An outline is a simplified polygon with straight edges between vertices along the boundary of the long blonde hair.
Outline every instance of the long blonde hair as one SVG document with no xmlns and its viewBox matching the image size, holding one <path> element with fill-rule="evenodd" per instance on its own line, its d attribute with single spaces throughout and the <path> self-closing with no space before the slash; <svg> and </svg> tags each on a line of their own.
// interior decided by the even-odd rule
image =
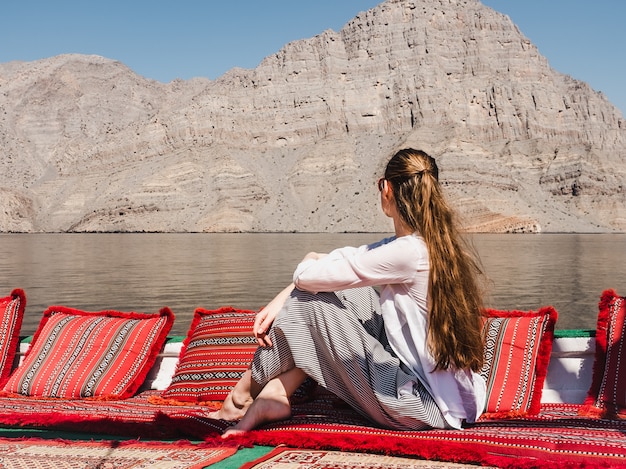
<svg viewBox="0 0 626 469">
<path fill-rule="evenodd" d="M 483 362 L 482 322 L 482 293 L 478 285 L 477 276 L 482 274 L 477 260 L 459 233 L 455 214 L 444 198 L 438 179 L 438 168 L 434 159 L 422 151 L 408 148 L 398 151 L 387 164 L 384 177 L 390 182 L 398 211 L 404 222 L 413 230 L 419 233 L 425 241 L 429 252 L 430 271 L 429 276 L 429 293 L 430 299 L 428 345 L 436 363 L 435 369 L 446 369 L 451 366 L 479 371 Z"/>
</svg>

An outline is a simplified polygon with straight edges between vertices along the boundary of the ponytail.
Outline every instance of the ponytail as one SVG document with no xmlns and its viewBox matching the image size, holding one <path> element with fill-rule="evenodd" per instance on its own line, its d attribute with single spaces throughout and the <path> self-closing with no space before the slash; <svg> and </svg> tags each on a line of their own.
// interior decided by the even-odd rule
<svg viewBox="0 0 626 469">
<path fill-rule="evenodd" d="M 438 169 L 434 159 L 422 151 L 409 149 L 397 152 L 387 165 L 385 177 L 391 184 L 397 208 L 404 222 L 424 239 L 428 249 L 430 266 L 429 283 L 430 308 L 429 313 L 428 346 L 436 362 L 435 369 L 446 369 L 451 366 L 480 371 L 483 361 L 482 320 L 482 296 L 476 279 L 482 272 L 474 255 L 459 233 L 455 214 L 446 201 L 438 181 Z"/>
</svg>

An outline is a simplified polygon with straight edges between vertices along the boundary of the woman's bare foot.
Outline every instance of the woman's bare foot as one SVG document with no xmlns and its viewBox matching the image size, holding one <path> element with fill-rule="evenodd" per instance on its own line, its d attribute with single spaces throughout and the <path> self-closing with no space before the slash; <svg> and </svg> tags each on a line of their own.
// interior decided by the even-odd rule
<svg viewBox="0 0 626 469">
<path fill-rule="evenodd" d="M 294 368 L 273 379 L 264 387 L 253 401 L 239 422 L 225 431 L 221 438 L 227 438 L 231 436 L 247 432 L 265 423 L 286 419 L 291 416 L 291 406 L 289 398 L 298 387 L 306 379 L 306 374 L 298 368 Z"/>
<path fill-rule="evenodd" d="M 280 396 L 266 397 L 259 395 L 238 423 L 226 430 L 221 438 L 226 438 L 247 432 L 265 423 L 286 419 L 291 416 L 291 407 L 289 400 L 286 396 Z"/>
</svg>

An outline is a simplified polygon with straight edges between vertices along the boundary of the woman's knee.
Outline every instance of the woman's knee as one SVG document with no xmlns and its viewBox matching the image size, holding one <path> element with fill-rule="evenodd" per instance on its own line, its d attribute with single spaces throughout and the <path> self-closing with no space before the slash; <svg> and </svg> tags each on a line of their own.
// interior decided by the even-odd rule
<svg viewBox="0 0 626 469">
<path fill-rule="evenodd" d="M 318 319 L 323 318 L 324 314 L 329 308 L 338 309 L 345 309 L 344 305 L 334 292 L 325 292 L 313 293 L 298 289 L 294 289 L 275 321 L 278 325 L 282 321 L 287 321 L 290 323 L 294 323 L 314 324 L 318 322 Z"/>
</svg>

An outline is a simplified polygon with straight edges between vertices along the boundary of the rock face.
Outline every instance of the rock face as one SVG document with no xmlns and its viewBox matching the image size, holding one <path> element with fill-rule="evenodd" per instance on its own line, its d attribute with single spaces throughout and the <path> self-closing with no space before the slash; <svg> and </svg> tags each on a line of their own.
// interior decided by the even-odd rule
<svg viewBox="0 0 626 469">
<path fill-rule="evenodd" d="M 312 38 L 290 43 L 252 70 L 233 69 L 215 81 L 197 79 L 164 84 L 142 78 L 120 63 L 96 56 L 63 55 L 31 63 L 0 63 L 0 231 L 35 232 L 82 231 L 389 231 L 390 225 L 378 208 L 378 194 L 374 184 L 390 154 L 404 145 L 424 149 L 438 158 L 441 179 L 469 230 L 493 232 L 578 231 L 626 231 L 626 124 L 620 112 L 586 84 L 555 71 L 508 18 L 473 0 L 388 0 L 371 10 L 360 14 L 338 32 L 327 30 Z"/>
</svg>

